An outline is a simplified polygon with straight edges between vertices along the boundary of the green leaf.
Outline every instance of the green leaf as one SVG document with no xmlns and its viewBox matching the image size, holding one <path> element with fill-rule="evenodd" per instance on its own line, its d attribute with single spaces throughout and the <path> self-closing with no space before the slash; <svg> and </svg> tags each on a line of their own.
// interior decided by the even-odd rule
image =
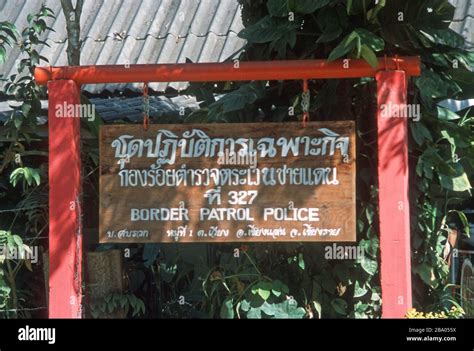
<svg viewBox="0 0 474 351">
<path fill-rule="evenodd" d="M 460 175 L 452 177 L 441 174 L 439 174 L 440 183 L 444 188 L 452 191 L 456 191 L 460 192 L 470 190 L 471 186 L 467 175 L 465 172 Z"/>
<path fill-rule="evenodd" d="M 368 11 L 367 12 L 367 20 L 370 22 L 378 22 L 377 16 L 380 11 L 384 8 L 386 4 L 386 0 L 379 0 L 374 8 L 373 8 Z"/>
<path fill-rule="evenodd" d="M 347 19 L 347 14 L 339 12 L 336 8 L 330 7 L 326 7 L 318 11 L 316 20 L 318 25 L 321 30 L 322 34 L 317 40 L 316 43 L 323 43 L 332 41 L 339 37 L 343 32 L 343 28 Z M 339 20 L 334 20 L 337 18 Z"/>
<path fill-rule="evenodd" d="M 340 280 L 343 284 L 348 284 L 351 278 L 351 276 L 348 265 L 347 264 L 341 263 L 342 264 L 337 264 L 334 268 L 334 272 L 335 274 Z"/>
<path fill-rule="evenodd" d="M 32 183 L 33 178 L 32 176 L 31 169 L 27 167 L 24 167 L 23 170 L 24 170 L 23 174 L 26 181 L 28 185 L 31 185 Z"/>
<path fill-rule="evenodd" d="M 23 123 L 23 118 L 20 117 L 22 116 L 18 116 L 14 114 L 14 112 L 11 114 L 14 115 L 14 120 L 13 118 L 14 125 L 16 129 L 20 129 Z"/>
<path fill-rule="evenodd" d="M 451 145 L 455 146 L 455 138 L 449 134 L 450 133 L 446 130 L 441 130 L 441 135 L 442 135 L 444 139 L 448 140 L 448 141 Z"/>
<path fill-rule="evenodd" d="M 254 295 L 256 294 L 258 295 L 265 301 L 270 297 L 272 288 L 272 284 L 268 282 L 261 281 L 254 285 L 251 290 Z"/>
<path fill-rule="evenodd" d="M 2 46 L 0 44 L 0 63 L 2 63 L 6 62 L 6 49 Z"/>
<path fill-rule="evenodd" d="M 13 235 L 13 240 L 17 247 L 19 248 L 23 247 L 23 241 L 21 237 L 17 235 Z"/>
<path fill-rule="evenodd" d="M 275 280 L 273 281 L 272 282 L 272 293 L 277 297 L 279 297 L 282 293 L 284 294 L 288 294 L 289 292 L 289 288 L 279 280 Z"/>
<path fill-rule="evenodd" d="M 366 60 L 373 68 L 376 68 L 378 65 L 378 60 L 374 52 L 368 46 L 364 44 L 361 48 L 361 52 L 360 53 L 362 58 Z"/>
<path fill-rule="evenodd" d="M 354 297 L 356 298 L 364 296 L 368 291 L 364 286 L 364 283 L 360 284 L 359 281 L 357 281 L 355 282 L 354 293 Z"/>
<path fill-rule="evenodd" d="M 37 66 L 39 64 L 40 60 L 40 58 L 38 52 L 36 50 L 32 50 L 31 54 L 30 52 L 31 64 L 33 66 Z"/>
<path fill-rule="evenodd" d="M 423 123 L 417 122 L 412 122 L 414 123 L 410 123 L 410 130 L 413 137 L 415 141 L 418 145 L 422 145 L 425 139 L 432 141 L 433 141 L 430 131 L 425 127 Z"/>
<path fill-rule="evenodd" d="M 415 266 L 414 270 L 421 278 L 428 285 L 433 287 L 437 285 L 437 284 L 434 277 L 434 272 L 433 267 L 429 264 L 425 262 L 424 262 L 419 265 Z"/>
<path fill-rule="evenodd" d="M 290 12 L 288 2 L 288 0 L 268 0 L 267 3 L 267 9 L 271 16 L 278 17 L 287 17 L 289 12 Z"/>
<path fill-rule="evenodd" d="M 447 92 L 446 85 L 440 75 L 430 70 L 422 69 L 422 75 L 415 79 L 415 83 L 418 88 L 422 94 L 428 96 L 432 98 L 437 98 L 446 96 Z"/>
<path fill-rule="evenodd" d="M 437 107 L 438 113 L 438 118 L 442 120 L 456 120 L 460 118 L 460 116 L 448 109 L 440 106 Z"/>
<path fill-rule="evenodd" d="M 270 296 L 270 290 L 264 289 L 259 289 L 258 292 L 259 295 L 262 299 L 266 301 Z"/>
<path fill-rule="evenodd" d="M 342 33 L 344 31 L 340 28 L 337 29 L 331 32 L 327 32 L 322 34 L 317 40 L 316 43 L 324 43 L 332 41 L 339 37 Z"/>
<path fill-rule="evenodd" d="M 14 24 L 7 22 L 0 22 L 0 32 L 2 32 L 6 34 L 7 36 L 13 40 L 17 40 L 16 39 L 19 34 Z"/>
<path fill-rule="evenodd" d="M 249 301 L 247 300 L 242 300 L 241 304 L 240 305 L 241 310 L 245 312 L 248 312 L 251 307 L 251 305 Z"/>
<path fill-rule="evenodd" d="M 313 306 L 316 311 L 318 314 L 318 318 L 321 318 L 322 316 L 322 309 L 321 304 L 317 301 L 312 301 Z"/>
<path fill-rule="evenodd" d="M 366 250 L 367 253 L 371 256 L 375 258 L 377 257 L 380 244 L 379 242 L 379 238 L 376 236 L 375 236 L 368 240 L 368 244 Z"/>
<path fill-rule="evenodd" d="M 304 258 L 302 253 L 299 253 L 298 256 L 298 265 L 301 270 L 304 270 L 305 268 L 305 263 Z"/>
<path fill-rule="evenodd" d="M 267 0 L 267 9 L 271 16 L 276 17 L 288 17 L 290 12 L 294 12 L 302 14 L 309 14 L 313 13 L 317 10 L 329 4 L 331 0 L 299 0 L 295 1 L 291 0 Z"/>
<path fill-rule="evenodd" d="M 294 1 L 295 7 L 295 11 L 302 14 L 310 14 L 321 8 L 322 8 L 327 5 L 332 1 L 330 0 L 296 0 L 298 1 Z"/>
<path fill-rule="evenodd" d="M 240 110 L 250 104 L 254 103 L 257 99 L 262 98 L 265 94 L 265 88 L 263 84 L 259 82 L 251 82 L 253 83 L 246 84 L 220 98 L 219 100 L 209 106 L 209 118 L 214 117 L 215 118 L 223 114 L 231 112 Z"/>
<path fill-rule="evenodd" d="M 100 126 L 104 123 L 100 115 L 96 110 L 94 107 L 92 110 L 93 116 L 86 116 L 89 118 L 81 118 L 81 121 L 84 127 L 85 126 L 91 133 L 91 134 L 97 138 L 99 137 Z M 85 95 L 81 94 L 80 96 L 81 104 L 85 105 L 89 105 L 93 106 L 93 105 L 90 101 Z M 89 108 L 87 108 L 86 111 L 89 111 Z"/>
<path fill-rule="evenodd" d="M 41 34 L 42 30 L 42 27 L 40 23 L 37 22 L 32 25 L 32 26 L 34 30 L 37 34 Z"/>
<path fill-rule="evenodd" d="M 261 319 L 261 309 L 259 308 L 251 308 L 247 313 L 246 317 L 249 319 Z"/>
<path fill-rule="evenodd" d="M 373 207 L 369 205 L 370 206 L 367 206 L 365 210 L 365 214 L 367 219 L 367 222 L 369 225 L 373 223 L 374 213 L 374 211 Z"/>
<path fill-rule="evenodd" d="M 162 280 L 167 283 L 171 283 L 177 274 L 178 270 L 178 268 L 176 264 L 167 263 L 160 263 L 160 271 Z"/>
<path fill-rule="evenodd" d="M 321 275 L 317 278 L 316 277 L 313 279 L 320 279 L 318 280 L 322 287 L 326 292 L 333 295 L 336 288 L 336 282 L 333 276 L 328 270 L 324 270 Z"/>
<path fill-rule="evenodd" d="M 160 253 L 161 247 L 159 244 L 149 243 L 145 244 L 144 243 L 143 250 L 142 259 L 143 259 L 145 267 L 149 268 L 153 265 L 154 265 L 157 258 Z"/>
<path fill-rule="evenodd" d="M 275 20 L 268 16 L 266 16 L 254 24 L 245 28 L 239 32 L 238 36 L 246 40 L 250 43 L 266 43 L 271 42 L 277 39 L 286 34 L 286 31 L 288 27 L 288 21 L 286 20 L 283 22 Z"/>
<path fill-rule="evenodd" d="M 467 124 L 465 127 L 456 124 L 449 121 L 439 120 L 439 127 L 446 131 L 446 133 L 450 135 L 454 140 L 456 146 L 462 148 L 470 148 L 472 144 L 472 136 L 471 131 L 467 128 Z"/>
<path fill-rule="evenodd" d="M 137 315 L 142 314 L 142 315 L 145 314 L 146 308 L 144 302 L 140 299 L 138 299 L 138 304 Z"/>
<path fill-rule="evenodd" d="M 96 319 L 99 318 L 100 314 L 101 313 L 97 310 L 92 308 L 90 313 L 91 313 L 92 318 Z"/>
<path fill-rule="evenodd" d="M 261 311 L 265 313 L 265 315 L 270 316 L 274 316 L 276 312 L 275 309 L 275 304 L 271 304 L 267 302 L 264 302 L 260 307 Z"/>
<path fill-rule="evenodd" d="M 351 9 L 353 4 L 353 0 L 347 0 L 346 6 L 346 10 L 347 14 L 350 14 Z"/>
<path fill-rule="evenodd" d="M 474 72 L 464 68 L 460 67 L 456 69 L 450 69 L 447 73 L 456 84 L 461 88 L 462 92 L 455 97 L 458 99 L 471 99 L 474 95 Z"/>
<path fill-rule="evenodd" d="M 112 303 L 109 303 L 105 306 L 107 306 L 107 312 L 110 314 L 114 311 L 115 307 Z"/>
<path fill-rule="evenodd" d="M 221 306 L 220 315 L 221 318 L 226 319 L 233 319 L 234 317 L 233 300 L 231 297 L 227 297 L 224 301 Z"/>
<path fill-rule="evenodd" d="M 328 61 L 333 61 L 343 56 L 352 51 L 355 47 L 357 43 L 357 39 L 358 39 L 357 33 L 353 32 L 352 32 L 343 39 L 340 44 L 335 47 L 332 51 L 328 57 Z"/>
<path fill-rule="evenodd" d="M 10 174 L 10 183 L 15 187 L 18 182 L 20 172 L 22 172 L 22 169 L 20 168 L 16 169 Z"/>
<path fill-rule="evenodd" d="M 381 297 L 380 296 L 377 292 L 372 292 L 371 297 L 371 301 L 380 301 Z"/>
<path fill-rule="evenodd" d="M 336 298 L 331 301 L 331 305 L 336 312 L 337 313 L 341 315 L 347 315 L 347 309 L 348 305 L 346 301 L 340 298 Z"/>
<path fill-rule="evenodd" d="M 366 272 L 370 275 L 374 275 L 377 271 L 378 267 L 378 265 L 377 261 L 369 259 L 370 258 L 364 257 L 361 261 L 361 265 L 365 272 Z"/>
<path fill-rule="evenodd" d="M 276 49 L 279 53 L 280 57 L 285 58 L 286 54 L 287 46 L 291 47 L 289 48 L 294 48 L 296 41 L 297 38 L 296 31 L 292 30 L 287 30 L 286 33 L 279 38 L 275 40 L 270 44 L 270 48 L 274 50 Z"/>
<path fill-rule="evenodd" d="M 303 307 L 298 307 L 296 300 L 292 299 L 288 299 L 278 304 L 274 304 L 274 318 L 281 319 L 300 319 L 305 316 L 306 312 Z"/>
<path fill-rule="evenodd" d="M 425 28 L 419 32 L 426 37 L 434 43 L 451 47 L 456 48 L 462 47 L 464 44 L 464 38 L 459 34 L 449 28 L 439 29 Z"/>
<path fill-rule="evenodd" d="M 367 318 L 366 312 L 369 306 L 369 304 L 358 301 L 356 305 L 354 306 L 355 318 L 361 319 L 362 318 Z"/>
<path fill-rule="evenodd" d="M 435 171 L 440 174 L 446 177 L 454 177 L 458 174 L 456 168 L 455 164 L 453 164 L 442 159 L 438 154 L 434 155 L 432 159 L 430 159 L 423 154 L 423 169 L 426 175 L 430 179 L 432 179 L 432 175 L 433 171 Z M 440 157 L 440 160 L 434 161 L 436 157 Z"/>
<path fill-rule="evenodd" d="M 355 30 L 355 32 L 360 39 L 362 44 L 366 45 L 367 46 L 374 51 L 382 51 L 384 48 L 384 44 L 385 46 L 384 40 L 373 33 L 367 30 L 362 28 L 359 28 Z"/>
<path fill-rule="evenodd" d="M 204 123 L 208 122 L 208 108 L 205 108 L 194 111 L 185 118 L 184 123 Z"/>
<path fill-rule="evenodd" d="M 470 237 L 470 228 L 469 221 L 466 215 L 466 214 L 461 211 L 455 210 L 451 210 L 450 209 L 449 214 L 456 214 L 461 222 L 463 227 L 462 226 L 463 231 L 467 237 Z"/>
<path fill-rule="evenodd" d="M 398 0 L 396 1 L 386 1 L 385 7 L 381 9 L 378 15 L 378 22 L 382 32 L 382 36 L 386 41 L 395 46 L 408 50 L 430 48 L 436 45 L 433 41 L 426 37 L 421 31 L 430 31 L 434 29 L 447 29 L 453 18 L 455 9 L 447 0 L 426 0 L 422 1 L 404 0 Z"/>
<path fill-rule="evenodd" d="M 38 171 L 35 169 L 30 169 L 31 174 L 34 181 L 35 181 L 36 185 L 40 185 L 41 181 L 40 175 Z"/>
<path fill-rule="evenodd" d="M 357 221 L 357 229 L 359 233 L 363 233 L 362 232 L 364 228 L 364 224 L 365 225 L 363 220 L 359 219 Z"/>
</svg>

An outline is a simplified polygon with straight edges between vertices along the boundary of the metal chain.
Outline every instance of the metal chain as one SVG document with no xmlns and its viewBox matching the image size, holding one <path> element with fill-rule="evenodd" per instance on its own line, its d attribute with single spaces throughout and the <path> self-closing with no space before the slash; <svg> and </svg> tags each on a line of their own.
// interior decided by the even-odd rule
<svg viewBox="0 0 474 351">
<path fill-rule="evenodd" d="M 309 120 L 310 99 L 310 92 L 308 88 L 308 84 L 307 80 L 303 80 L 303 91 L 302 95 L 301 106 L 303 113 L 303 124 L 305 125 Z"/>
<path fill-rule="evenodd" d="M 149 115 L 150 107 L 148 91 L 148 87 L 147 83 L 144 83 L 143 92 L 143 116 L 144 114 L 143 122 L 144 130 L 147 131 L 150 123 Z"/>
<path fill-rule="evenodd" d="M 302 98 L 301 105 L 303 113 L 309 113 L 310 103 L 310 92 L 308 91 L 304 91 L 302 94 Z"/>
</svg>

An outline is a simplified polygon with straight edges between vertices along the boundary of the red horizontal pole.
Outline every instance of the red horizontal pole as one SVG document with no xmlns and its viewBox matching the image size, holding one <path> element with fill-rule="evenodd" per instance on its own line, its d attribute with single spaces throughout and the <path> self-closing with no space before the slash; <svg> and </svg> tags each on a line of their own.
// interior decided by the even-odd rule
<svg viewBox="0 0 474 351">
<path fill-rule="evenodd" d="M 374 68 L 364 60 L 360 59 L 341 60 L 330 62 L 326 60 L 255 61 L 251 62 L 203 63 L 168 64 L 124 65 L 104 65 L 49 67 L 36 67 L 35 72 L 35 79 L 38 84 L 43 85 L 49 81 L 66 79 L 73 80 L 77 84 L 125 83 L 138 82 L 173 82 L 184 81 L 189 82 L 222 81 L 278 80 L 323 79 L 353 78 L 362 77 L 374 77 L 377 71 L 384 70 L 393 70 L 397 69 L 405 71 L 407 76 L 416 76 L 420 74 L 420 57 L 401 57 L 391 58 L 380 58 L 378 67 Z"/>
</svg>

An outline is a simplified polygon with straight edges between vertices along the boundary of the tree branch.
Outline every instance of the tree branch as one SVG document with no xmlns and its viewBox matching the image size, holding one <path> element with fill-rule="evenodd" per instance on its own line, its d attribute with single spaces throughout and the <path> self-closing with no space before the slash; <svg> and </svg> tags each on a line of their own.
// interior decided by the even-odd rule
<svg viewBox="0 0 474 351">
<path fill-rule="evenodd" d="M 76 4 L 76 8 L 73 7 L 71 0 L 61 0 L 61 4 L 64 14 L 66 22 L 68 41 L 67 53 L 68 57 L 68 65 L 80 65 L 80 51 L 81 47 L 80 34 L 80 20 L 83 4 L 83 0 L 77 0 Z"/>
<path fill-rule="evenodd" d="M 71 0 L 61 0 L 61 4 L 64 14 L 66 17 L 67 18 L 70 12 L 74 11 Z"/>
</svg>

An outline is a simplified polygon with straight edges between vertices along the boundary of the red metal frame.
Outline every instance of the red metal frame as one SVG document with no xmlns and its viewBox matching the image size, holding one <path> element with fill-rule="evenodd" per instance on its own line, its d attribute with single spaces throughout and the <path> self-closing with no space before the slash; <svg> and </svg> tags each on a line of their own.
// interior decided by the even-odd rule
<svg viewBox="0 0 474 351">
<path fill-rule="evenodd" d="M 49 314 L 50 318 L 81 318 L 82 294 L 82 236 L 81 213 L 81 169 L 80 136 L 80 118 L 56 118 L 56 107 L 65 104 L 80 104 L 80 88 L 73 80 L 59 80 L 48 82 L 49 98 L 48 119 L 49 137 L 49 219 Z"/>
<path fill-rule="evenodd" d="M 409 181 L 408 152 L 408 127 L 407 118 L 401 118 L 389 114 L 396 112 L 387 106 L 404 106 L 407 102 L 407 79 L 404 71 L 381 71 L 376 73 L 377 89 L 377 103 L 378 107 L 377 116 L 378 146 L 378 183 L 380 239 L 381 265 L 380 273 L 381 279 L 383 316 L 387 318 L 401 318 L 412 305 L 411 284 L 410 239 L 409 199 L 408 192 Z M 385 105 L 385 109 L 380 108 Z"/>
<path fill-rule="evenodd" d="M 62 317 L 81 318 L 81 273 L 80 269 L 82 256 L 80 212 L 70 211 L 71 201 L 77 201 L 76 208 L 80 208 L 80 167 L 79 118 L 56 118 L 53 107 L 64 102 L 79 103 L 79 92 L 78 85 L 108 83 L 200 81 L 295 80 L 320 79 L 338 79 L 364 77 L 376 77 L 378 84 L 378 104 L 406 102 L 406 77 L 420 75 L 420 59 L 416 57 L 381 58 L 376 69 L 363 60 L 342 60 L 331 62 L 324 60 L 309 60 L 224 63 L 169 64 L 138 65 L 43 67 L 35 68 L 35 78 L 38 84 L 48 84 L 49 92 L 50 176 L 50 275 L 49 316 L 53 318 Z M 378 130 L 379 162 L 378 167 L 380 218 L 382 306 L 382 316 L 402 318 L 411 304 L 411 281 L 409 215 L 407 187 L 408 183 L 407 125 L 406 120 L 397 118 L 382 118 L 379 110 L 378 117 Z"/>
<path fill-rule="evenodd" d="M 347 60 L 347 64 L 342 61 L 329 62 L 325 60 L 301 60 L 257 62 L 241 62 L 237 65 L 231 62 L 227 63 L 201 63 L 132 65 L 127 67 L 119 65 L 75 66 L 53 67 L 38 67 L 35 71 L 35 78 L 38 84 L 45 84 L 49 80 L 70 79 L 79 84 L 123 83 L 136 82 L 173 82 L 184 81 L 188 82 L 223 81 L 268 80 L 338 79 L 364 77 L 374 77 L 376 72 L 383 69 L 394 70 L 398 67 L 410 76 L 416 76 L 420 74 L 419 57 L 399 57 L 401 58 L 380 59 L 377 68 L 373 68 L 364 60 Z"/>
</svg>

